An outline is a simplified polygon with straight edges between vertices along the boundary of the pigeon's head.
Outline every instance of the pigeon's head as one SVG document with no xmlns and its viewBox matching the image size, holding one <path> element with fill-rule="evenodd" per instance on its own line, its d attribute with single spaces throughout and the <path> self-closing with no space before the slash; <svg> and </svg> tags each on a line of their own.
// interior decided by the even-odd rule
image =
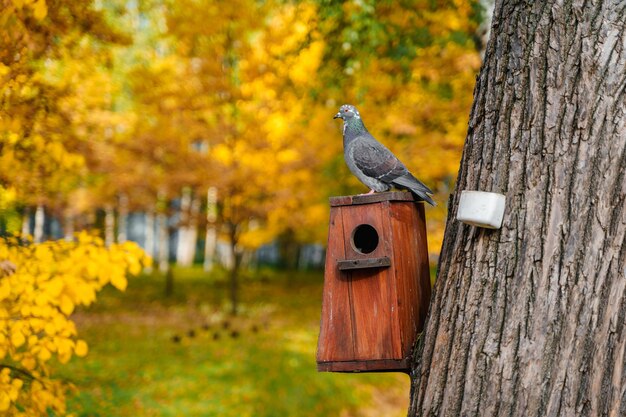
<svg viewBox="0 0 626 417">
<path fill-rule="evenodd" d="M 345 104 L 340 107 L 339 111 L 334 117 L 334 119 L 339 118 L 343 119 L 346 122 L 353 118 L 360 119 L 360 115 L 357 109 L 353 105 Z"/>
</svg>

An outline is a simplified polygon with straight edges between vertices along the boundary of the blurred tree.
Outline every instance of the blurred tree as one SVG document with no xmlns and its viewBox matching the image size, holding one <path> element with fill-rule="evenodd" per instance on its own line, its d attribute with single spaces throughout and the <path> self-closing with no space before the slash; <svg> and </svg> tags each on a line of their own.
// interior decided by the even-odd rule
<svg viewBox="0 0 626 417">
<path fill-rule="evenodd" d="M 100 12 L 94 10 L 90 2 L 3 0 L 0 4 L 0 177 L 0 209 L 5 211 L 21 205 L 28 214 L 30 206 L 37 205 L 36 240 L 42 239 L 44 205 L 56 214 L 70 206 L 69 193 L 88 178 L 89 158 L 111 136 L 106 133 L 119 125 L 110 111 L 109 74 L 104 70 L 109 54 L 106 45 L 127 43 L 129 39 L 110 27 Z M 73 355 L 84 356 L 87 352 L 86 342 L 76 339 L 76 327 L 68 317 L 77 305 L 87 305 L 94 301 L 96 292 L 108 283 L 122 290 L 126 287 L 126 272 L 138 273 L 145 258 L 135 243 L 104 248 L 101 241 L 83 234 L 74 242 L 52 242 L 33 244 L 13 238 L 0 241 L 0 385 L 0 412 L 7 415 L 48 415 L 65 413 L 65 392 L 68 385 L 53 379 L 47 364 L 54 355 L 61 362 L 67 362 Z M 27 216 L 22 229 L 28 231 Z M 8 231 L 18 231 L 14 224 Z"/>
<path fill-rule="evenodd" d="M 92 151 L 92 139 L 101 137 L 92 129 L 96 125 L 110 124 L 111 120 L 97 110 L 104 109 L 108 97 L 101 89 L 85 94 L 85 89 L 97 83 L 105 88 L 109 85 L 106 78 L 97 78 L 103 74 L 93 70 L 105 62 L 108 55 L 105 45 L 112 42 L 127 43 L 129 39 L 107 25 L 101 13 L 94 11 L 88 2 L 52 1 L 23 2 L 4 0 L 0 14 L 1 29 L 0 68 L 0 101 L 0 164 L 3 168 L 0 173 L 0 183 L 15 190 L 19 202 L 24 206 L 45 205 L 52 210 L 61 210 L 66 203 L 68 193 L 84 178 L 87 155 Z"/>
<path fill-rule="evenodd" d="M 197 0 L 174 1 L 147 1 L 139 5 L 139 18 L 148 20 L 140 30 L 151 32 L 153 37 L 129 74 L 135 113 L 143 115 L 135 123 L 133 140 L 123 145 L 129 157 L 117 157 L 129 180 L 128 189 L 145 189 L 155 205 L 160 193 L 168 208 L 172 199 L 198 199 L 211 187 L 217 188 L 221 236 L 229 241 L 233 260 L 231 267 L 232 302 L 236 306 L 237 271 L 244 252 L 280 236 L 285 247 L 295 247 L 297 242 L 320 241 L 324 239 L 328 195 L 361 190 L 342 165 L 338 126 L 330 119 L 343 100 L 361 104 L 369 123 L 386 141 L 428 183 L 445 194 L 460 154 L 470 90 L 480 61 L 471 37 L 480 19 L 473 3 L 457 2 L 285 2 L 259 3 L 245 0 L 210 4 Z M 203 221 L 192 203 L 183 205 L 178 236 L 195 236 L 188 231 Z M 439 246 L 445 207 L 442 203 L 431 223 L 431 248 Z M 181 258 L 190 258 L 180 246 L 177 251 Z M 179 238 L 179 245 L 194 247 Z"/>
<path fill-rule="evenodd" d="M 90 304 L 95 300 L 97 292 L 109 283 L 123 292 L 127 285 L 126 272 L 137 274 L 148 261 L 136 244 L 130 242 L 105 248 L 102 240 L 81 233 L 77 242 L 51 241 L 40 244 L 24 244 L 16 238 L 0 240 L 0 413 L 7 415 L 48 416 L 65 414 L 65 393 L 69 385 L 53 378 L 48 363 L 54 356 L 62 363 L 69 361 L 73 355 L 84 357 L 87 353 L 87 342 L 78 339 L 75 323 L 69 317 L 77 306 Z"/>
<path fill-rule="evenodd" d="M 358 104 L 371 129 L 427 183 L 444 196 L 451 185 L 462 143 L 474 75 L 480 62 L 473 36 L 481 17 L 475 2 L 451 1 L 267 1 L 239 0 L 231 2 L 144 0 L 137 2 L 116 1 L 98 3 L 98 9 L 62 1 L 8 2 L 0 17 L 7 23 L 1 60 L 0 77 L 4 77 L 2 105 L 1 138 L 2 184 L 17 194 L 13 201 L 32 214 L 36 204 L 65 221 L 67 232 L 95 222 L 91 213 L 98 209 L 105 213 L 107 242 L 114 242 L 117 211 L 117 238 L 125 239 L 125 214 L 135 210 L 147 212 L 147 223 L 160 226 L 146 234 L 159 249 L 162 268 L 168 265 L 170 231 L 179 231 L 178 259 L 192 260 L 196 228 L 204 225 L 199 204 L 212 186 L 218 191 L 217 219 L 210 227 L 229 242 L 233 254 L 232 299 L 236 299 L 236 271 L 242 254 L 278 237 L 285 247 L 295 247 L 302 242 L 324 242 L 328 195 L 364 191 L 342 163 L 339 125 L 331 119 L 339 105 L 348 101 Z M 445 204 L 430 211 L 430 248 L 436 253 L 442 232 Z M 133 45 L 114 28 L 125 28 L 133 33 Z M 177 225 L 168 223 L 168 218 L 179 218 Z"/>
<path fill-rule="evenodd" d="M 304 6 L 287 6 L 274 10 L 251 1 L 232 2 L 211 6 L 195 1 L 186 1 L 173 4 L 168 15 L 168 34 L 176 37 L 176 63 L 186 64 L 185 96 L 192 102 L 177 108 L 176 114 L 185 113 L 190 117 L 180 126 L 193 138 L 207 142 L 207 155 L 212 163 L 197 167 L 195 173 L 205 179 L 202 188 L 217 187 L 219 220 L 223 235 L 229 241 L 232 257 L 230 271 L 232 313 L 237 311 L 238 274 L 244 251 L 270 241 L 289 226 L 296 226 L 298 209 L 309 207 L 308 201 L 318 202 L 322 198 L 314 191 L 316 183 L 312 179 L 315 145 L 307 149 L 306 144 L 295 142 L 299 132 L 305 129 L 306 119 L 296 120 L 306 109 L 292 88 L 288 65 L 312 66 L 313 71 L 319 63 L 319 54 L 302 54 L 303 64 L 294 59 L 286 61 L 282 59 L 307 34 L 305 25 L 297 19 L 306 13 L 310 16 L 314 9 L 309 6 L 306 12 Z M 195 126 L 199 129 L 191 134 Z"/>
</svg>

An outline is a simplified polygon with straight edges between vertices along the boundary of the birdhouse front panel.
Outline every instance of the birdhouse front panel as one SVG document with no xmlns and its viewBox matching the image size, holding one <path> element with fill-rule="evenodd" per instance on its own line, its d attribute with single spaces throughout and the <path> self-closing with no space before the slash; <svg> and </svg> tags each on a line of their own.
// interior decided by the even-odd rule
<svg viewBox="0 0 626 417">
<path fill-rule="evenodd" d="M 402 370 L 407 368 L 407 358 L 426 311 L 430 294 L 423 211 L 422 204 L 416 205 L 410 193 L 393 192 L 370 195 L 331 198 L 331 210 L 320 337 L 318 345 L 318 370 L 335 371 Z"/>
</svg>

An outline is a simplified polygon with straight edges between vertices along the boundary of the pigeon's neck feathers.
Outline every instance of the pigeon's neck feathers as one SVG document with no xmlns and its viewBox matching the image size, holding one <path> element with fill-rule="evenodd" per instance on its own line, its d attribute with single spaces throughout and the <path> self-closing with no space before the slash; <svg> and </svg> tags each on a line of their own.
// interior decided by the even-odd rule
<svg viewBox="0 0 626 417">
<path fill-rule="evenodd" d="M 344 144 L 348 143 L 355 138 L 363 134 L 368 132 L 360 117 L 354 117 L 344 122 L 343 130 L 343 134 Z"/>
</svg>

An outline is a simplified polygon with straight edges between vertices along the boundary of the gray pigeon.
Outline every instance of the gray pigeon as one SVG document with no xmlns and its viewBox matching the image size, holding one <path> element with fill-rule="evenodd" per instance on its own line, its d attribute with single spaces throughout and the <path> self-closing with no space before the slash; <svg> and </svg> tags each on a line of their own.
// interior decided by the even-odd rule
<svg viewBox="0 0 626 417">
<path fill-rule="evenodd" d="M 430 196 L 433 192 L 425 185 L 413 176 L 401 161 L 371 135 L 365 127 L 358 111 L 354 106 L 346 104 L 340 107 L 339 112 L 333 117 L 343 119 L 343 135 L 344 157 L 349 168 L 354 175 L 371 190 L 368 194 L 387 191 L 393 186 L 403 189 L 407 189 L 419 198 L 434 206 L 437 205 Z"/>
</svg>

